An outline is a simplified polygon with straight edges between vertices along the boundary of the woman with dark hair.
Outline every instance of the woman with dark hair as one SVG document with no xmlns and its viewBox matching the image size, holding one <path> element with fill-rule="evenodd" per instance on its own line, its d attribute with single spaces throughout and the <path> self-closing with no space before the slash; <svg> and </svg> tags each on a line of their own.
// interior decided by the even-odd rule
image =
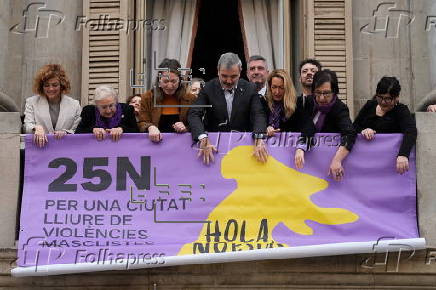
<svg viewBox="0 0 436 290">
<path fill-rule="evenodd" d="M 296 168 L 302 168 L 304 164 L 304 149 L 307 148 L 307 141 L 313 137 L 315 130 L 313 125 L 305 111 L 301 107 L 297 107 L 297 102 L 296 91 L 289 75 L 284 69 L 276 69 L 271 72 L 267 79 L 267 92 L 264 98 L 262 96 L 261 101 L 264 107 L 267 117 L 267 136 L 272 136 L 277 132 L 302 132 L 297 151 L 294 159 Z"/>
<path fill-rule="evenodd" d="M 402 174 L 409 170 L 408 159 L 411 149 L 416 144 L 417 132 L 415 121 L 406 105 L 399 103 L 399 96 L 401 89 L 398 79 L 394 77 L 388 77 L 384 76 L 379 82 L 376 89 L 376 95 L 363 106 L 355 120 L 354 125 L 357 132 L 361 133 L 366 140 L 373 140 L 376 133 L 400 133 L 404 134 L 396 162 L 396 169 L 398 173 Z"/>
<path fill-rule="evenodd" d="M 60 139 L 68 133 L 73 134 L 80 120 L 81 107 L 78 101 L 66 95 L 70 92 L 70 82 L 63 67 L 58 64 L 49 64 L 42 67 L 38 72 L 34 80 L 33 88 L 34 96 L 26 99 L 25 109 L 24 128 L 25 133 L 34 133 L 34 142 L 40 147 L 44 147 L 48 140 L 46 134 L 54 134 L 55 138 Z"/>
<path fill-rule="evenodd" d="M 118 141 L 123 133 L 134 133 L 138 132 L 137 126 L 134 114 L 134 110 L 133 106 L 118 102 L 118 94 L 111 86 L 101 85 L 95 89 L 94 100 L 96 105 L 88 105 L 84 107 L 81 116 L 81 121 L 76 130 L 75 134 L 93 133 L 98 141 L 105 139 L 107 133 L 111 137 L 113 141 Z"/>
<path fill-rule="evenodd" d="M 312 118 L 317 133 L 341 133 L 341 139 L 340 145 L 330 165 L 329 172 L 334 180 L 338 181 L 342 180 L 344 173 L 342 162 L 352 149 L 356 138 L 356 133 L 350 118 L 348 107 L 338 98 L 339 88 L 336 73 L 327 69 L 317 72 L 314 76 L 312 86 L 312 96 L 307 101 L 305 108 Z"/>
<path fill-rule="evenodd" d="M 140 94 L 136 94 L 128 97 L 126 103 L 134 107 L 134 111 L 135 117 L 138 122 L 139 119 L 139 114 L 140 108 L 141 96 Z"/>
<path fill-rule="evenodd" d="M 154 142 L 159 142 L 162 138 L 161 132 L 166 133 L 175 132 L 180 133 L 184 133 L 188 131 L 187 126 L 187 114 L 190 104 L 194 101 L 195 97 L 186 91 L 181 79 L 180 64 L 177 60 L 165 58 L 158 67 L 168 70 L 160 72 L 156 80 L 153 88 L 142 95 L 139 116 L 139 120 L 138 124 L 140 132 L 148 132 L 150 140 Z"/>
</svg>

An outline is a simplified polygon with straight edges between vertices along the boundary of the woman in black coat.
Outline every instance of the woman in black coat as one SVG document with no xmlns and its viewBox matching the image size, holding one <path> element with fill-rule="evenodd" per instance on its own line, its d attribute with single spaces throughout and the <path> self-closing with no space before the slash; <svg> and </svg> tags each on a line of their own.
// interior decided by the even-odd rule
<svg viewBox="0 0 436 290">
<path fill-rule="evenodd" d="M 95 105 L 88 105 L 83 108 L 81 115 L 81 120 L 75 132 L 76 134 L 87 133 L 93 133 L 98 141 L 103 140 L 107 134 L 110 135 L 113 141 L 118 141 L 123 133 L 134 133 L 138 132 L 137 124 L 134 113 L 134 107 L 122 103 L 118 103 L 117 92 L 111 87 L 103 85 L 95 89 Z"/>
<path fill-rule="evenodd" d="M 373 140 L 376 133 L 403 133 L 403 139 L 398 154 L 396 162 L 396 168 L 398 173 L 402 174 L 409 170 L 408 158 L 412 149 L 416 142 L 417 132 L 415 121 L 406 105 L 399 103 L 399 96 L 401 89 L 398 79 L 394 77 L 388 77 L 384 76 L 379 82 L 376 89 L 376 95 L 363 106 L 355 120 L 354 125 L 357 132 L 361 133 L 364 138 L 368 140 Z"/>
<path fill-rule="evenodd" d="M 348 107 L 338 98 L 339 88 L 336 73 L 327 69 L 317 72 L 314 76 L 312 86 L 312 95 L 307 99 L 307 103 L 305 107 L 306 111 L 311 117 L 317 133 L 341 133 L 341 139 L 340 145 L 330 165 L 329 172 L 334 180 L 338 181 L 342 180 L 344 173 L 342 162 L 347 156 L 352 149 L 356 139 L 357 135 L 350 118 Z"/>
</svg>

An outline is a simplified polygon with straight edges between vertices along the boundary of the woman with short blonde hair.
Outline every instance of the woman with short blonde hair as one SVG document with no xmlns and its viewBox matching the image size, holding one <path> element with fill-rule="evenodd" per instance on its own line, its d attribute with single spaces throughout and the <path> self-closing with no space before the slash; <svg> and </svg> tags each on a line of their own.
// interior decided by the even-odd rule
<svg viewBox="0 0 436 290">
<path fill-rule="evenodd" d="M 33 87 L 34 96 L 26 99 L 25 111 L 24 128 L 25 133 L 34 133 L 34 143 L 43 148 L 48 141 L 46 134 L 54 134 L 57 139 L 62 138 L 65 134 L 74 132 L 80 120 L 81 107 L 79 102 L 66 95 L 70 92 L 70 82 L 63 67 L 59 64 L 49 64 L 42 67 L 35 76 Z"/>
</svg>

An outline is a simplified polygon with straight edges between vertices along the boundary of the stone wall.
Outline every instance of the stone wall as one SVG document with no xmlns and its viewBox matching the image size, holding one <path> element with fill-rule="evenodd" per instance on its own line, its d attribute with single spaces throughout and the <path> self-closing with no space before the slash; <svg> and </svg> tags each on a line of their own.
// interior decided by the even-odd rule
<svg viewBox="0 0 436 290">
<path fill-rule="evenodd" d="M 81 66 L 82 44 L 82 32 L 75 31 L 75 25 L 77 17 L 82 15 L 82 1 L 54 0 L 39 1 L 11 0 L 1 0 L 0 6 L 0 86 L 7 94 L 13 98 L 19 107 L 24 107 L 24 99 L 32 95 L 32 83 L 35 74 L 41 66 L 50 63 L 59 63 L 63 65 L 70 79 L 72 89 L 70 95 L 74 98 L 80 100 L 81 88 Z M 23 13 L 28 8 L 27 25 L 25 29 Z M 38 29 L 33 31 L 37 15 L 40 15 Z M 59 19 L 58 15 L 65 18 L 62 23 L 56 24 Z M 9 30 L 17 24 L 21 24 L 13 32 Z M 46 5 L 38 4 L 38 2 L 45 2 Z M 50 22 L 48 15 L 52 14 Z"/>
<path fill-rule="evenodd" d="M 432 16 L 436 22 L 436 2 L 431 0 L 409 0 L 381 1 L 353 0 L 353 29 L 354 103 L 356 112 L 363 104 L 375 94 L 376 85 L 382 76 L 387 75 L 398 76 L 402 89 L 400 100 L 413 110 L 415 105 L 436 86 L 436 55 L 433 50 L 436 45 L 436 25 L 426 32 L 427 17 Z M 374 31 L 374 12 L 378 21 Z M 390 22 L 386 26 L 387 14 Z M 394 7 L 390 11 L 388 7 Z M 368 23 L 368 27 L 362 28 Z"/>
</svg>

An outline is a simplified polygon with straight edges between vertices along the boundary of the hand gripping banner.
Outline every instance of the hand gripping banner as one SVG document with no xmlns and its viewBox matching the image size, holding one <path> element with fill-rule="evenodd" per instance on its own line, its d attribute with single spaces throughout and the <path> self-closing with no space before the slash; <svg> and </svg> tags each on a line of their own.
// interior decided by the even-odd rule
<svg viewBox="0 0 436 290">
<path fill-rule="evenodd" d="M 416 215 L 416 173 L 414 152 L 409 159 L 410 170 L 402 176 L 395 171 L 396 158 L 402 135 L 379 135 L 371 142 L 359 138 L 344 163 L 345 175 L 341 182 L 334 181 L 328 174 L 330 163 L 339 145 L 340 136 L 333 134 L 318 134 L 315 139 L 315 146 L 305 154 L 305 167 L 296 171 L 293 159 L 298 134 L 282 133 L 268 140 L 269 159 L 264 165 L 253 158 L 253 142 L 249 133 L 216 133 L 209 136 L 218 149 L 214 163 L 205 166 L 197 156 L 198 150 L 188 134 L 165 134 L 162 143 L 154 144 L 144 134 L 124 134 L 118 143 L 107 139 L 99 142 L 91 135 L 68 135 L 60 141 L 50 136 L 47 147 L 41 149 L 32 144 L 32 135 L 26 137 L 25 181 L 22 201 L 17 266 L 11 273 L 17 276 L 31 276 L 168 266 L 175 265 L 290 258 L 418 249 L 425 248 L 425 239 L 419 238 Z"/>
</svg>

